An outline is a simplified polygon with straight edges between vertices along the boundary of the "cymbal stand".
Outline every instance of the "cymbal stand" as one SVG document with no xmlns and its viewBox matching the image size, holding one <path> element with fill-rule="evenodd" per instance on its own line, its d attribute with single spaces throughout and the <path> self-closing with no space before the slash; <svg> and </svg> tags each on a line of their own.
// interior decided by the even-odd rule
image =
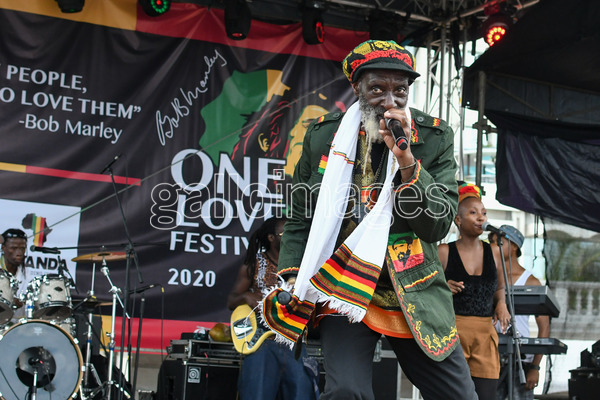
<svg viewBox="0 0 600 400">
<path fill-rule="evenodd" d="M 114 351 L 115 345 L 115 330 L 116 310 L 117 300 L 123 309 L 126 318 L 130 318 L 123 306 L 121 299 L 118 294 L 121 290 L 115 286 L 110 277 L 108 267 L 104 261 L 101 271 L 108 281 L 111 287 L 109 291 L 112 293 L 112 308 L 111 317 L 112 319 L 110 332 L 107 334 L 110 340 L 109 343 L 109 355 L 107 377 L 107 381 L 102 385 L 97 388 L 90 394 L 90 398 L 93 398 L 106 385 L 106 395 L 103 399 L 111 400 L 113 386 L 117 387 L 117 389 L 122 390 L 113 380 Z"/>
<path fill-rule="evenodd" d="M 93 313 L 91 307 L 87 315 L 88 319 L 87 335 L 86 346 L 86 355 L 84 377 L 84 387 L 88 387 L 89 379 L 89 371 L 92 366 L 91 361 L 91 351 L 92 335 Z M 94 286 L 95 288 L 95 272 L 96 264 L 94 261 L 92 269 L 92 278 L 91 287 L 88 293 L 91 298 L 95 298 Z M 103 256 L 102 261 L 102 265 L 105 266 L 107 262 Z"/>
</svg>

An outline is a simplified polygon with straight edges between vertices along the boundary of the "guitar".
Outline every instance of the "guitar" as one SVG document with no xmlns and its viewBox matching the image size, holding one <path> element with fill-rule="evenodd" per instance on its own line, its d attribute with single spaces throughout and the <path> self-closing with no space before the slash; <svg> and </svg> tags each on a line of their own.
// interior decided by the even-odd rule
<svg viewBox="0 0 600 400">
<path fill-rule="evenodd" d="M 232 341 L 237 352 L 246 355 L 251 354 L 257 350 L 266 338 L 275 334 L 273 332 L 262 327 L 257 321 L 256 315 L 249 305 L 244 304 L 237 307 L 232 313 L 230 321 Z"/>
</svg>

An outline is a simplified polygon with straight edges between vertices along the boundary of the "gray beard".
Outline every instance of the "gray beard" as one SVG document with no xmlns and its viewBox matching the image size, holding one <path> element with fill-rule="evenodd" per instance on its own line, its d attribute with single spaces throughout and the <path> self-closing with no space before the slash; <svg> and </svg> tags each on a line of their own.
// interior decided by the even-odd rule
<svg viewBox="0 0 600 400">
<path fill-rule="evenodd" d="M 379 122 L 385 110 L 378 112 L 377 109 L 369 105 L 367 101 L 361 96 L 359 96 L 359 108 L 361 112 L 361 118 L 362 126 L 365 132 L 366 144 L 367 145 L 366 152 L 366 156 L 363 165 L 363 174 L 366 173 L 367 167 L 371 162 L 371 150 L 374 143 L 383 143 L 383 138 L 379 133 Z"/>
<path fill-rule="evenodd" d="M 378 114 L 376 109 L 372 107 L 361 97 L 359 97 L 359 108 L 361 112 L 361 120 L 366 137 L 368 143 L 382 143 L 383 139 L 379 132 L 379 122 L 381 118 Z"/>
</svg>

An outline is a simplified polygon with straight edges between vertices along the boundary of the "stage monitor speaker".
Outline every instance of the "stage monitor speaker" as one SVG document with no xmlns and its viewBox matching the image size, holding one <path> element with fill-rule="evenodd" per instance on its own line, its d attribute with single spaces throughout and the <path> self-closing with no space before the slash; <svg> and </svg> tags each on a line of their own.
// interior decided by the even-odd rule
<svg viewBox="0 0 600 400">
<path fill-rule="evenodd" d="M 398 362 L 395 354 L 386 338 L 382 338 L 381 357 L 380 361 L 373 362 L 373 387 L 376 400 L 395 400 L 398 398 L 413 398 L 413 386 L 401 369 Z"/>
<path fill-rule="evenodd" d="M 571 377 L 568 382 L 568 389 L 569 399 L 574 400 L 597 400 L 600 389 L 600 378 L 598 378 L 599 371 L 579 371 L 575 374 L 572 369 L 571 373 Z"/>
<path fill-rule="evenodd" d="M 162 363 L 159 371 L 156 398 L 158 400 L 237 400 L 237 388 L 238 368 L 217 366 L 207 366 L 188 361 L 167 359 Z"/>
</svg>

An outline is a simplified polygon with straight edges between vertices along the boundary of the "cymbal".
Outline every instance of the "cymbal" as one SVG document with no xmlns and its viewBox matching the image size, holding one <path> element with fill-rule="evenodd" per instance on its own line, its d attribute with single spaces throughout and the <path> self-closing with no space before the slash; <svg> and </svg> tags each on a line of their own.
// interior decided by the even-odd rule
<svg viewBox="0 0 600 400">
<path fill-rule="evenodd" d="M 94 295 L 94 297 L 90 297 L 83 299 L 79 301 L 77 300 L 73 300 L 73 301 L 75 308 L 80 308 L 78 307 L 87 308 L 94 308 L 102 306 L 107 306 L 112 305 L 112 302 L 108 301 L 109 302 L 103 302 L 99 301 Z"/>
<path fill-rule="evenodd" d="M 102 262 L 103 260 L 107 261 L 117 261 L 126 259 L 126 252 L 99 252 L 97 253 L 92 253 L 79 256 L 72 259 L 73 262 L 90 262 L 88 263 L 97 262 Z"/>
</svg>

